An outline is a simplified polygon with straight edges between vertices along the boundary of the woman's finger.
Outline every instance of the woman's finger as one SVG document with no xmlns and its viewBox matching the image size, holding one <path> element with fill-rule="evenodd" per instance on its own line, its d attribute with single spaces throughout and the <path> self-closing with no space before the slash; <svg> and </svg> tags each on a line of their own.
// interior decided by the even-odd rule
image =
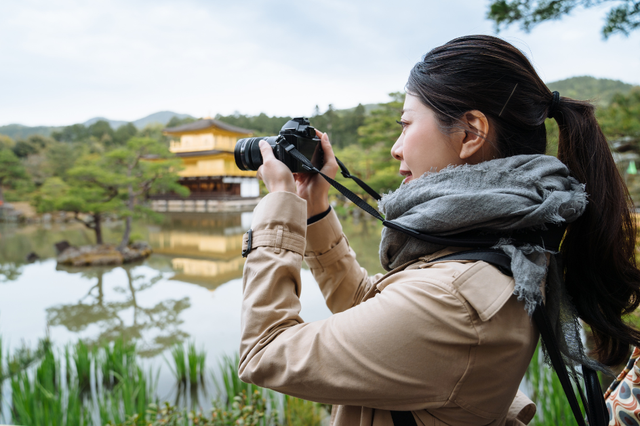
<svg viewBox="0 0 640 426">
<path fill-rule="evenodd" d="M 324 164 L 322 168 L 322 172 L 333 178 L 334 178 L 339 168 L 330 142 L 327 134 L 322 132 L 319 136 L 321 140 L 321 144 L 323 149 L 324 155 Z"/>
<path fill-rule="evenodd" d="M 265 140 L 260 140 L 259 142 L 259 146 L 263 161 L 263 165 L 267 160 L 275 160 L 275 158 L 271 145 Z"/>
</svg>

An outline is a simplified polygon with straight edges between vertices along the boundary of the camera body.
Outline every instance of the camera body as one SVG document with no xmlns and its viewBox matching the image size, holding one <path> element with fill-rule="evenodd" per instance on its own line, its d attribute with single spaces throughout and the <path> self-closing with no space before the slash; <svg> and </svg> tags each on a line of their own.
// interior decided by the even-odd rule
<svg viewBox="0 0 640 426">
<path fill-rule="evenodd" d="M 303 117 L 296 117 L 284 124 L 280 131 L 278 136 L 246 138 L 237 141 L 234 151 L 236 166 L 241 170 L 257 170 L 264 162 L 258 145 L 260 140 L 265 140 L 271 145 L 275 157 L 286 165 L 293 172 L 307 172 L 300 161 L 296 159 L 281 146 L 280 142 L 285 140 L 292 145 L 314 165 L 317 169 L 321 169 L 324 163 L 324 154 L 320 140 L 317 136 L 315 130 L 310 124 L 308 119 Z"/>
</svg>

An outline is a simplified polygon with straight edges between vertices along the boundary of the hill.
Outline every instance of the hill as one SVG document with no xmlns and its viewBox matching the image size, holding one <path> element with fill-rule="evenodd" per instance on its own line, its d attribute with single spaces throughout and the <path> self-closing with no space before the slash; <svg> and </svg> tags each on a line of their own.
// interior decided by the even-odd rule
<svg viewBox="0 0 640 426">
<path fill-rule="evenodd" d="M 583 100 L 590 100 L 594 102 L 599 106 L 605 106 L 609 104 L 614 94 L 619 93 L 625 94 L 629 93 L 634 86 L 630 84 L 617 80 L 605 79 L 599 79 L 588 76 L 579 76 L 546 84 L 550 90 L 559 92 L 563 96 Z"/>
<path fill-rule="evenodd" d="M 137 129 L 142 129 L 148 125 L 148 124 L 157 123 L 165 125 L 174 117 L 178 117 L 179 119 L 188 118 L 194 118 L 187 114 L 181 114 L 170 111 L 160 111 L 131 122 Z M 87 127 L 100 120 L 107 121 L 114 130 L 123 125 L 127 124 L 127 121 L 116 120 L 112 120 L 102 117 L 95 117 L 82 123 Z"/>
<path fill-rule="evenodd" d="M 6 135 L 15 140 L 25 139 L 32 135 L 50 136 L 53 131 L 61 130 L 63 126 L 39 126 L 31 127 L 18 124 L 11 124 L 0 126 L 0 134 Z M 181 119 L 192 116 L 185 114 L 181 114 L 169 111 L 160 111 L 139 119 L 132 122 L 138 129 L 143 129 L 147 124 L 157 123 L 165 125 L 175 116 Z M 86 121 L 82 124 L 87 127 L 98 121 L 103 120 L 108 122 L 114 130 L 128 122 L 126 121 L 112 120 L 102 117 L 95 117 Z"/>
<path fill-rule="evenodd" d="M 25 139 L 32 135 L 50 136 L 52 132 L 58 130 L 62 129 L 62 127 L 39 126 L 31 127 L 18 124 L 8 124 L 10 125 L 0 126 L 0 134 L 6 135 L 10 137 L 15 140 Z"/>
</svg>

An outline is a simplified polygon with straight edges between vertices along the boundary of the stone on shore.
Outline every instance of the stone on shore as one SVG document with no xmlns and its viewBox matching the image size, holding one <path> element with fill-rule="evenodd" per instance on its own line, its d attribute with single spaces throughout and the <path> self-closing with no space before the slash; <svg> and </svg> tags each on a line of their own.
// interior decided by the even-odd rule
<svg viewBox="0 0 640 426">
<path fill-rule="evenodd" d="M 144 259 L 150 255 L 152 251 L 149 245 L 143 242 L 138 242 L 127 247 L 121 252 L 117 250 L 115 245 L 109 244 L 81 246 L 80 247 L 70 246 L 65 249 L 57 256 L 57 262 L 64 265 L 79 266 L 122 265 L 120 264 L 133 262 Z"/>
</svg>

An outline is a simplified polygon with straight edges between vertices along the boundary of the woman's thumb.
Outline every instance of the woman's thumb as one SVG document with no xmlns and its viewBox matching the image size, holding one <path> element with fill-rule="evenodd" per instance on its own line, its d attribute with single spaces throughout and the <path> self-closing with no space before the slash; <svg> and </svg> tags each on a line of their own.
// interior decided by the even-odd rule
<svg viewBox="0 0 640 426">
<path fill-rule="evenodd" d="M 265 140 L 260 140 L 259 142 L 259 146 L 263 160 L 263 163 L 270 159 L 275 159 L 271 145 Z"/>
</svg>

